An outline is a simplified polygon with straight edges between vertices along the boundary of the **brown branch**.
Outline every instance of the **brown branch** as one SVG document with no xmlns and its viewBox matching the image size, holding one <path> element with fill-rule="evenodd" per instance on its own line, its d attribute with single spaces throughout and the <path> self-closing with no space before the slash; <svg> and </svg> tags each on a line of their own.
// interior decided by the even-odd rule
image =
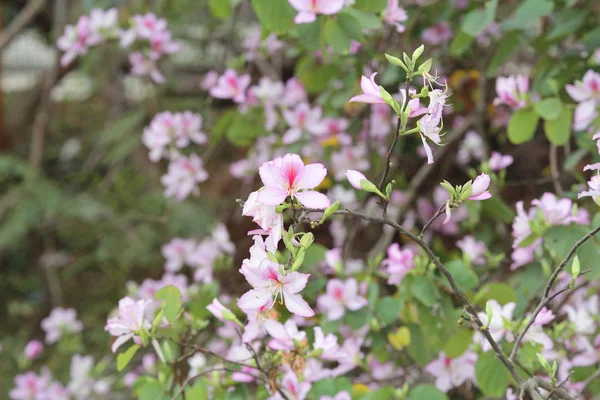
<svg viewBox="0 0 600 400">
<path fill-rule="evenodd" d="M 17 34 L 31 22 L 36 15 L 42 11 L 46 3 L 46 0 L 29 0 L 28 2 L 22 10 L 7 28 L 0 33 L 0 53 Z"/>
</svg>

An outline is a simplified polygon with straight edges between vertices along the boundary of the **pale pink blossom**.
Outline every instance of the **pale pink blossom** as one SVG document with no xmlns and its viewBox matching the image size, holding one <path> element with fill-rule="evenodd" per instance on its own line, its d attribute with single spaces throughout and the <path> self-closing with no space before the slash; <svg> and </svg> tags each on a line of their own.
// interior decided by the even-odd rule
<svg viewBox="0 0 600 400">
<path fill-rule="evenodd" d="M 139 336 L 139 331 L 151 329 L 151 323 L 145 319 L 146 308 L 151 302 L 151 300 L 143 300 L 135 301 L 129 297 L 125 297 L 119 301 L 119 316 L 108 320 L 105 329 L 113 336 L 117 337 L 112 346 L 113 354 L 123 344 L 132 338 L 137 344 L 141 344 L 141 340 Z"/>
<path fill-rule="evenodd" d="M 547 324 L 551 322 L 551 321 L 555 319 L 555 316 L 552 310 L 547 308 L 548 307 L 543 307 L 535 318 L 534 325 L 542 326 Z"/>
<path fill-rule="evenodd" d="M 515 110 L 520 108 L 525 107 L 529 88 L 529 78 L 522 75 L 516 75 L 518 76 L 500 77 L 496 78 L 496 90 L 497 96 L 494 102 L 495 105 L 504 104 Z"/>
<path fill-rule="evenodd" d="M 498 152 L 493 151 L 489 161 L 490 165 L 490 169 L 495 172 L 501 171 L 514 163 L 514 158 L 510 155 L 503 155 Z"/>
<path fill-rule="evenodd" d="M 293 371 L 288 371 L 284 376 L 281 382 L 280 387 L 282 391 L 286 394 L 287 399 L 292 400 L 305 400 L 310 390 L 312 385 L 307 381 L 300 382 L 296 376 Z M 266 400 L 285 400 L 278 391 L 272 396 Z"/>
<path fill-rule="evenodd" d="M 431 45 L 438 46 L 447 42 L 453 37 L 453 33 L 448 23 L 444 21 L 424 30 L 421 35 L 421 39 L 426 43 Z"/>
<path fill-rule="evenodd" d="M 350 102 L 359 102 L 371 104 L 386 104 L 386 102 L 382 99 L 381 95 L 380 86 L 375 83 L 375 78 L 378 73 L 374 73 L 368 78 L 362 75 L 361 82 L 361 87 L 363 91 L 363 94 L 355 96 L 350 99 Z"/>
<path fill-rule="evenodd" d="M 386 268 L 386 272 L 389 276 L 387 282 L 390 285 L 399 285 L 402 281 L 407 273 L 411 271 L 414 267 L 414 263 L 415 251 L 411 248 L 406 248 L 401 250 L 398 243 L 393 243 L 388 247 L 387 252 L 388 257 L 381 264 Z"/>
<path fill-rule="evenodd" d="M 364 174 L 359 171 L 353 170 L 347 170 L 345 174 L 350 184 L 355 188 L 359 190 L 362 190 L 361 181 L 365 181 L 369 182 L 369 181 Z"/>
<path fill-rule="evenodd" d="M 209 176 L 203 166 L 202 159 L 193 153 L 189 157 L 183 156 L 180 157 L 170 163 L 167 174 L 162 176 L 161 181 L 165 188 L 165 196 L 169 198 L 174 198 L 178 201 L 182 201 L 194 192 L 199 193 L 197 184 L 206 181 Z"/>
<path fill-rule="evenodd" d="M 373 104 L 371 107 L 371 112 L 369 118 L 369 135 L 374 138 L 381 139 L 387 137 L 393 129 L 392 114 L 392 109 L 386 104 Z M 396 118 L 395 113 L 393 118 Z"/>
<path fill-rule="evenodd" d="M 253 288 L 242 296 L 238 302 L 238 306 L 243 310 L 256 310 L 268 304 L 274 304 L 279 296 L 287 309 L 291 312 L 300 316 L 309 317 L 313 316 L 314 312 L 303 298 L 298 294 L 306 285 L 309 275 L 296 272 L 290 272 L 284 275 L 282 274 L 280 265 L 268 259 L 264 259 L 257 269 L 247 265 L 243 265 L 240 271 Z"/>
<path fill-rule="evenodd" d="M 515 393 L 514 392 L 512 388 L 508 388 L 506 391 L 505 398 L 505 400 L 518 400 L 518 395 Z"/>
<path fill-rule="evenodd" d="M 578 198 L 587 197 L 591 197 L 596 204 L 600 206 L 600 175 L 596 174 L 588 182 L 589 190 L 582 192 L 578 194 Z"/>
<path fill-rule="evenodd" d="M 168 243 L 162 246 L 161 252 L 166 261 L 165 266 L 165 270 L 169 272 L 177 272 L 185 265 L 196 246 L 195 240 L 191 239 L 174 238 Z"/>
<path fill-rule="evenodd" d="M 137 15 L 133 16 L 131 29 L 121 32 L 121 47 L 128 47 L 137 39 L 141 39 L 148 40 L 155 32 L 163 32 L 167 30 L 167 21 L 162 18 L 158 18 L 154 13 L 149 13 L 142 15 Z"/>
<path fill-rule="evenodd" d="M 201 88 L 205 90 L 209 90 L 213 87 L 217 85 L 219 77 L 219 75 L 217 71 L 212 70 L 208 72 L 207 73 L 201 83 Z"/>
<path fill-rule="evenodd" d="M 132 66 L 131 74 L 135 76 L 139 76 L 143 77 L 148 76 L 156 83 L 161 84 L 165 82 L 165 78 L 158 68 L 156 64 L 156 60 L 146 57 L 143 53 L 139 52 L 129 53 L 129 60 Z"/>
<path fill-rule="evenodd" d="M 287 109 L 283 111 L 283 115 L 289 127 L 282 139 L 283 144 L 290 144 L 298 141 L 301 137 L 303 130 L 313 134 L 318 131 L 320 124 L 321 124 L 322 110 L 319 106 L 312 108 L 306 103 L 302 103 L 292 110 Z"/>
<path fill-rule="evenodd" d="M 478 356 L 473 352 L 468 350 L 459 357 L 453 359 L 446 357 L 445 353 L 441 352 L 438 358 L 427 365 L 424 370 L 436 378 L 435 385 L 440 391 L 447 392 L 452 388 L 461 386 L 464 382 L 475 381 L 475 366 Z"/>
<path fill-rule="evenodd" d="M 337 14 L 344 6 L 346 0 L 288 0 L 289 2 L 298 12 L 294 20 L 296 24 L 310 23 L 316 21 L 317 14 L 330 15 Z"/>
<path fill-rule="evenodd" d="M 470 259 L 473 264 L 479 265 L 483 265 L 485 262 L 485 255 L 487 250 L 487 246 L 483 242 L 476 240 L 472 235 L 467 235 L 456 243 L 457 247 Z"/>
<path fill-rule="evenodd" d="M 340 348 L 338 344 L 338 340 L 336 336 L 332 333 L 325 335 L 321 327 L 318 326 L 314 328 L 314 337 L 313 350 L 321 350 L 320 358 L 326 360 L 330 360 L 332 361 L 340 359 Z"/>
<path fill-rule="evenodd" d="M 598 103 L 595 100 L 591 99 L 582 102 L 578 104 L 575 110 L 574 117 L 573 125 L 573 129 L 580 131 L 587 129 L 599 115 L 597 107 Z"/>
<path fill-rule="evenodd" d="M 440 138 L 442 119 L 442 110 L 440 107 L 435 114 L 427 114 L 421 118 L 418 122 L 422 143 L 428 159 L 428 164 L 433 164 L 434 160 L 432 151 L 426 140 L 429 139 L 438 145 L 441 144 L 441 136 Z"/>
<path fill-rule="evenodd" d="M 78 57 L 87 54 L 89 47 L 96 45 L 102 41 L 102 36 L 91 28 L 89 16 L 82 16 L 77 22 L 75 26 L 71 25 L 67 25 L 62 36 L 58 38 L 57 43 L 58 48 L 65 53 L 61 58 L 61 65 L 64 67 L 68 65 Z"/>
<path fill-rule="evenodd" d="M 153 60 L 157 60 L 163 56 L 166 55 L 175 53 L 179 51 L 181 47 L 181 43 L 173 41 L 171 32 L 167 31 L 161 31 L 157 32 L 153 32 L 148 40 L 150 45 L 150 55 Z"/>
<path fill-rule="evenodd" d="M 579 103 L 589 100 L 593 100 L 596 102 L 600 102 L 600 74 L 592 70 L 588 70 L 584 75 L 582 81 L 575 82 L 575 86 L 570 84 L 566 85 L 566 90 L 573 100 Z"/>
<path fill-rule="evenodd" d="M 224 322 L 229 322 L 224 318 L 224 313 L 229 314 L 234 314 L 226 307 L 216 298 L 214 298 L 211 304 L 209 304 L 206 308 L 208 311 L 220 321 L 226 323 Z"/>
<path fill-rule="evenodd" d="M 259 192 L 252 192 L 244 204 L 242 215 L 252 217 L 254 222 L 258 224 L 262 231 L 260 234 L 267 234 L 272 240 L 268 242 L 272 248 L 276 248 L 277 244 L 281 238 L 281 235 L 283 227 L 283 218 L 282 214 L 276 212 L 276 206 L 270 205 L 266 205 L 258 201 Z"/>
<path fill-rule="evenodd" d="M 42 328 L 46 333 L 45 343 L 52 344 L 60 340 L 63 334 L 73 334 L 80 333 L 83 329 L 83 324 L 77 320 L 77 314 L 75 309 L 66 309 L 59 307 L 52 310 L 49 316 L 42 320 L 41 325 Z"/>
<path fill-rule="evenodd" d="M 237 103 L 244 103 L 246 99 L 246 91 L 250 83 L 251 79 L 249 75 L 243 75 L 239 76 L 234 70 L 228 68 L 223 75 L 218 78 L 217 85 L 210 88 L 210 93 L 213 97 L 223 99 L 231 99 Z"/>
<path fill-rule="evenodd" d="M 531 204 L 538 207 L 543 213 L 545 222 L 550 225 L 569 225 L 572 221 L 572 214 L 573 204 L 571 200 L 566 198 L 561 199 L 552 193 L 545 192 L 540 199 L 536 199 L 531 202 Z"/>
<path fill-rule="evenodd" d="M 491 192 L 490 194 L 488 190 L 490 183 L 490 179 L 489 175 L 483 173 L 476 177 L 472 184 L 472 188 L 473 190 L 471 196 L 467 198 L 467 200 L 478 201 L 484 200 L 488 199 L 492 197 Z"/>
<path fill-rule="evenodd" d="M 27 343 L 27 344 L 24 350 L 24 355 L 26 359 L 31 360 L 35 359 L 40 355 L 43 350 L 44 347 L 41 341 L 37 340 L 32 340 Z"/>
<path fill-rule="evenodd" d="M 265 186 L 258 194 L 258 201 L 263 204 L 273 206 L 283 203 L 288 196 L 297 200 L 306 207 L 322 209 L 330 206 L 330 201 L 324 194 L 311 190 L 318 186 L 324 179 L 327 173 L 327 169 L 323 165 L 318 163 L 305 165 L 300 157 L 295 154 L 287 154 L 283 157 L 280 157 L 270 162 L 263 164 L 259 169 L 259 173 L 262 181 Z"/>
<path fill-rule="evenodd" d="M 284 94 L 281 100 L 283 105 L 287 107 L 297 106 L 296 105 L 307 101 L 307 93 L 305 88 L 301 81 L 295 77 L 290 79 L 286 82 Z"/>
<path fill-rule="evenodd" d="M 409 18 L 405 10 L 399 6 L 399 0 L 388 0 L 388 4 L 386 8 L 383 13 L 383 18 L 386 23 L 396 26 L 397 32 L 401 33 L 405 31 L 405 27 L 401 24 Z"/>
<path fill-rule="evenodd" d="M 102 36 L 104 39 L 114 37 L 118 34 L 118 11 L 115 7 L 108 10 L 104 10 L 99 8 L 96 8 L 91 10 L 89 18 L 90 20 L 90 27 L 92 31 Z"/>
<path fill-rule="evenodd" d="M 326 289 L 326 293 L 318 297 L 317 302 L 319 309 L 327 314 L 328 320 L 333 321 L 342 318 L 346 309 L 352 311 L 356 311 L 362 308 L 368 304 L 367 300 L 363 297 L 359 295 L 358 284 L 354 278 L 349 278 L 345 282 L 338 279 L 331 279 L 327 282 Z"/>
<path fill-rule="evenodd" d="M 47 389 L 51 383 L 51 377 L 48 369 L 44 368 L 39 376 L 33 372 L 29 372 L 15 377 L 15 387 L 10 391 L 9 396 L 11 400 L 37 400 Z"/>
<path fill-rule="evenodd" d="M 475 131 L 471 130 L 466 133 L 464 139 L 461 143 L 456 157 L 458 163 L 464 165 L 469 163 L 473 159 L 481 161 L 487 157 L 487 152 L 485 147 L 485 143 L 481 136 Z"/>
<path fill-rule="evenodd" d="M 488 326 L 489 332 L 496 342 L 505 339 L 511 342 L 514 338 L 512 332 L 505 326 L 505 321 L 512 321 L 513 312 L 516 306 L 515 302 L 508 303 L 503 306 L 499 304 L 496 300 L 489 300 L 488 303 L 491 307 L 492 311 L 492 316 L 491 321 L 488 321 L 487 313 L 481 312 L 477 314 L 482 323 Z M 474 340 L 481 345 L 484 351 L 488 351 L 491 349 L 491 345 L 487 341 L 481 333 L 477 332 Z"/>
<path fill-rule="evenodd" d="M 297 325 L 292 319 L 288 319 L 284 324 L 282 324 L 274 320 L 266 320 L 263 325 L 266 331 L 272 338 L 268 343 L 269 347 L 275 350 L 291 351 L 295 349 L 294 341 L 301 342 L 306 338 L 306 333 L 303 331 L 299 331 Z"/>
</svg>

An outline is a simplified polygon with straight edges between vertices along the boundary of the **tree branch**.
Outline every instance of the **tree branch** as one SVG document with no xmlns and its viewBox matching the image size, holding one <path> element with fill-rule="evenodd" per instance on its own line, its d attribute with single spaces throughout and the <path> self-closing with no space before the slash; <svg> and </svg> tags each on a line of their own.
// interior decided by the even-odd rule
<svg viewBox="0 0 600 400">
<path fill-rule="evenodd" d="M 36 15 L 42 11 L 46 3 L 46 0 L 29 0 L 25 6 L 9 26 L 5 30 L 0 33 L 0 53 L 21 30 L 31 22 Z"/>
</svg>

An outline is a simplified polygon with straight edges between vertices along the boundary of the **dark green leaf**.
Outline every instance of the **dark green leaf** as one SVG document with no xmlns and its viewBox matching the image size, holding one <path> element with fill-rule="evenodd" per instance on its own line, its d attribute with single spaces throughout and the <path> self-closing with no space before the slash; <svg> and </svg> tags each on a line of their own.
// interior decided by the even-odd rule
<svg viewBox="0 0 600 400">
<path fill-rule="evenodd" d="M 494 21 L 495 17 L 498 0 L 488 0 L 485 5 L 485 9 L 475 9 L 469 12 L 465 17 L 462 24 L 461 30 L 473 37 L 477 37 L 482 32 Z"/>
<path fill-rule="evenodd" d="M 477 276 L 472 270 L 468 269 L 462 260 L 454 260 L 447 263 L 446 266 L 449 272 L 450 272 L 459 288 L 463 291 L 471 290 L 477 286 L 479 282 L 479 280 Z M 449 287 L 449 284 L 445 279 L 443 283 Z"/>
<path fill-rule="evenodd" d="M 300 24 L 297 26 L 298 32 L 298 36 L 300 41 L 308 50 L 315 51 L 319 50 L 321 47 L 321 36 L 323 23 L 324 19 L 320 16 L 315 22 L 306 24 Z"/>
<path fill-rule="evenodd" d="M 454 38 L 451 43 L 450 48 L 450 52 L 453 57 L 458 57 L 468 49 L 475 38 L 471 35 L 461 30 L 460 30 Z"/>
<path fill-rule="evenodd" d="M 478 385 L 486 396 L 495 397 L 499 397 L 504 395 L 511 379 L 508 371 L 498 359 L 493 351 L 490 351 L 479 357 L 475 367 L 475 373 Z"/>
<path fill-rule="evenodd" d="M 358 41 L 364 40 L 364 37 L 362 33 L 362 29 L 360 24 L 358 20 L 352 15 L 348 13 L 342 13 L 338 15 L 338 22 L 341 27 L 351 39 Z"/>
<path fill-rule="evenodd" d="M 352 15 L 359 22 L 360 26 L 364 29 L 375 30 L 380 29 L 382 25 L 381 18 L 371 13 L 361 11 L 357 9 L 351 8 L 344 8 L 338 15 L 342 15 L 346 13 Z"/>
</svg>

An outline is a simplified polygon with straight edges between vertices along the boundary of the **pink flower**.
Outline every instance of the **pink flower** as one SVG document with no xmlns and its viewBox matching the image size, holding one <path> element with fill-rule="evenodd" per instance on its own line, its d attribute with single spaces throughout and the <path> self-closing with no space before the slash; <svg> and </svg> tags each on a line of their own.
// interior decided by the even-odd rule
<svg viewBox="0 0 600 400">
<path fill-rule="evenodd" d="M 463 253 L 468 256 L 472 263 L 478 265 L 483 265 L 485 262 L 485 254 L 487 250 L 485 243 L 477 240 L 471 235 L 467 235 L 456 243 Z"/>
<path fill-rule="evenodd" d="M 587 129 L 598 116 L 597 104 L 596 100 L 591 99 L 582 102 L 577 105 L 574 116 L 573 129 L 580 131 Z"/>
<path fill-rule="evenodd" d="M 143 300 L 135 301 L 129 297 L 125 297 L 119 301 L 119 317 L 109 319 L 104 329 L 117 338 L 112 345 L 113 354 L 124 343 L 133 338 L 137 344 L 141 344 L 141 340 L 138 333 L 142 330 L 146 330 L 151 328 L 151 323 L 145 319 L 145 313 L 146 309 L 152 300 Z"/>
<path fill-rule="evenodd" d="M 293 111 L 288 109 L 283 111 L 283 115 L 287 123 L 290 127 L 284 135 L 281 141 L 285 144 L 290 144 L 298 141 L 301 137 L 303 131 L 307 131 L 314 134 L 317 132 L 321 122 L 322 111 L 321 107 L 316 107 L 312 109 L 310 107 L 307 103 L 301 103 Z"/>
<path fill-rule="evenodd" d="M 157 32 L 153 32 L 148 40 L 149 40 L 151 52 L 150 53 L 152 59 L 156 60 L 160 58 L 164 55 L 172 54 L 177 52 L 181 49 L 181 44 L 172 40 L 172 36 L 171 32 L 167 31 L 161 31 Z"/>
<path fill-rule="evenodd" d="M 529 81 L 528 77 L 521 75 L 516 76 L 502 77 L 498 77 L 496 81 L 496 91 L 498 97 L 494 100 L 494 104 L 506 104 L 514 110 L 524 107 L 526 104 L 527 95 L 529 88 Z"/>
<path fill-rule="evenodd" d="M 90 27 L 92 31 L 101 35 L 105 38 L 108 37 L 116 36 L 118 32 L 118 11 L 115 7 L 108 10 L 104 10 L 99 8 L 94 8 L 90 13 Z"/>
<path fill-rule="evenodd" d="M 291 5 L 299 12 L 294 19 L 296 24 L 310 23 L 316 20 L 317 14 L 330 15 L 337 14 L 344 6 L 346 0 L 288 0 Z"/>
<path fill-rule="evenodd" d="M 265 188 L 259 191 L 258 196 L 258 201 L 263 204 L 273 206 L 283 203 L 288 196 L 297 200 L 306 207 L 322 209 L 331 206 L 330 200 L 324 194 L 310 190 L 320 185 L 327 173 L 326 168 L 321 164 L 311 164 L 305 165 L 299 156 L 295 154 L 286 154 L 286 155 L 264 164 L 259 169 L 259 173 Z"/>
<path fill-rule="evenodd" d="M 312 385 L 306 381 L 300 382 L 296 376 L 293 371 L 288 371 L 285 375 L 282 380 L 280 386 L 282 390 L 286 395 L 289 400 L 304 400 L 307 396 L 310 390 Z M 282 400 L 284 399 L 278 391 L 272 396 L 267 399 L 269 400 Z"/>
<path fill-rule="evenodd" d="M 361 171 L 351 170 L 347 170 L 345 174 L 350 184 L 355 188 L 359 190 L 363 190 L 361 185 L 361 181 L 365 181 L 369 182 L 365 175 L 360 172 Z"/>
<path fill-rule="evenodd" d="M 492 320 L 488 321 L 487 313 L 481 312 L 477 314 L 479 318 L 483 323 L 483 324 L 488 326 L 490 334 L 497 342 L 504 338 L 509 341 L 513 341 L 513 334 L 505 325 L 505 321 L 512 321 L 513 312 L 516 306 L 515 302 L 508 303 L 503 306 L 499 304 L 496 300 L 489 300 L 487 304 L 490 304 L 492 311 Z M 477 333 L 474 340 L 481 345 L 484 351 L 489 351 L 492 347 L 483 336 L 481 333 Z"/>
<path fill-rule="evenodd" d="M 284 106 L 291 107 L 296 105 L 307 101 L 307 93 L 304 86 L 299 79 L 294 77 L 290 79 L 286 82 L 285 89 L 283 97 L 281 101 Z"/>
<path fill-rule="evenodd" d="M 596 102 L 600 102 L 600 74 L 592 70 L 588 70 L 584 75 L 582 81 L 577 81 L 574 86 L 570 84 L 566 85 L 566 91 L 576 102 L 580 103 L 589 100 L 593 100 Z"/>
<path fill-rule="evenodd" d="M 513 156 L 507 155 L 503 155 L 493 150 L 489 161 L 491 170 L 497 172 L 502 170 L 513 164 L 514 160 Z"/>
<path fill-rule="evenodd" d="M 274 304 L 278 297 L 280 297 L 288 310 L 295 314 L 306 317 L 314 316 L 314 312 L 310 307 L 306 301 L 298 293 L 305 287 L 310 275 L 296 272 L 290 272 L 284 275 L 281 271 L 281 266 L 267 258 L 261 262 L 258 268 L 254 268 L 247 265 L 243 265 L 240 271 L 253 288 L 242 296 L 238 302 L 238 306 L 244 310 L 255 310 L 265 306 Z"/>
<path fill-rule="evenodd" d="M 425 371 L 436 378 L 435 385 L 440 391 L 447 392 L 452 388 L 461 386 L 465 382 L 475 380 L 475 365 L 478 355 L 469 350 L 459 357 L 452 359 L 446 357 L 445 353 L 441 352 L 438 359 L 431 362 L 425 367 Z"/>
<path fill-rule="evenodd" d="M 401 24 L 409 18 L 406 12 L 403 8 L 399 7 L 398 0 L 388 0 L 388 4 L 383 14 L 383 18 L 386 23 L 396 26 L 397 32 L 401 33 L 405 31 L 405 27 Z"/>
<path fill-rule="evenodd" d="M 560 199 L 552 193 L 545 192 L 540 199 L 536 199 L 531 202 L 532 205 L 539 207 L 542 211 L 546 223 L 552 226 L 559 225 L 569 225 L 572 221 L 571 214 L 572 216 L 573 202 L 569 199 Z"/>
<path fill-rule="evenodd" d="M 211 304 L 210 304 L 206 307 L 208 311 L 220 321 L 224 323 L 228 321 L 224 318 L 224 312 L 229 314 L 233 314 L 230 310 L 223 305 L 216 297 L 215 300 L 214 298 Z"/>
<path fill-rule="evenodd" d="M 578 198 L 587 197 L 591 197 L 596 204 L 600 206 L 600 175 L 595 175 L 588 181 L 589 191 L 584 191 L 578 194 Z"/>
<path fill-rule="evenodd" d="M 168 272 L 178 272 L 189 259 L 189 258 L 196 246 L 195 240 L 191 239 L 174 238 L 168 243 L 162 246 L 161 253 L 166 260 L 165 269 Z"/>
<path fill-rule="evenodd" d="M 182 156 L 171 162 L 169 166 L 167 174 L 163 175 L 161 179 L 162 184 L 166 187 L 165 192 L 165 196 L 169 198 L 174 197 L 177 201 L 181 201 L 188 197 L 193 192 L 198 192 L 197 184 L 206 181 L 209 176 L 203 166 L 202 159 L 193 153 L 188 157 Z"/>
<path fill-rule="evenodd" d="M 426 43 L 436 46 L 438 46 L 449 41 L 453 37 L 453 33 L 450 26 L 447 22 L 441 22 L 423 31 L 421 35 L 421 39 Z"/>
<path fill-rule="evenodd" d="M 202 81 L 201 86 L 201 88 L 205 90 L 209 90 L 213 87 L 217 85 L 218 81 L 219 75 L 217 71 L 212 70 L 208 72 L 207 73 Z"/>
<path fill-rule="evenodd" d="M 37 340 L 32 340 L 27 343 L 27 344 L 24 350 L 24 355 L 26 359 L 31 360 L 37 358 L 42 351 L 44 347 L 41 341 Z"/>
<path fill-rule="evenodd" d="M 57 39 L 57 46 L 64 54 L 61 59 L 61 65 L 64 67 L 68 65 L 79 56 L 87 54 L 88 48 L 101 42 L 103 37 L 92 29 L 89 17 L 82 15 L 75 26 L 67 25 L 63 35 Z"/>
<path fill-rule="evenodd" d="M 359 310 L 368 304 L 367 300 L 358 294 L 358 283 L 353 277 L 344 282 L 338 279 L 330 279 L 327 283 L 326 290 L 326 294 L 319 296 L 317 302 L 320 310 L 327 313 L 327 317 L 331 322 L 342 318 L 346 309 L 353 311 Z"/>
<path fill-rule="evenodd" d="M 263 325 L 266 331 L 273 339 L 269 341 L 268 346 L 275 350 L 291 351 L 295 349 L 294 341 L 302 342 L 306 337 L 306 333 L 298 330 L 296 323 L 292 319 L 288 319 L 284 325 L 274 320 L 266 320 Z"/>
<path fill-rule="evenodd" d="M 323 331 L 321 327 L 318 326 L 314 328 L 314 337 L 313 350 L 322 350 L 320 357 L 321 359 L 334 361 L 340 359 L 340 349 L 337 337 L 333 334 L 324 335 Z"/>
<path fill-rule="evenodd" d="M 388 258 L 382 261 L 382 265 L 386 267 L 386 271 L 389 276 L 387 283 L 390 285 L 399 285 L 402 281 L 405 275 L 414 268 L 414 263 L 415 251 L 411 248 L 400 250 L 400 246 L 395 242 L 388 247 L 387 252 Z"/>
<path fill-rule="evenodd" d="M 64 333 L 68 333 L 72 334 L 81 332 L 83 329 L 83 325 L 76 317 L 76 311 L 73 309 L 66 309 L 58 307 L 53 309 L 48 317 L 42 320 L 41 325 L 42 328 L 46 333 L 45 343 L 52 344 L 60 340 Z"/>
<path fill-rule="evenodd" d="M 542 326 L 547 324 L 551 322 L 551 321 L 555 319 L 555 315 L 553 314 L 552 310 L 547 308 L 548 307 L 543 307 L 536 317 L 535 322 L 534 320 L 534 325 Z"/>
<path fill-rule="evenodd" d="M 39 376 L 33 372 L 29 372 L 15 377 L 15 388 L 12 389 L 9 394 L 10 399 L 15 400 L 36 400 L 45 395 L 45 393 L 51 384 L 51 377 L 48 369 L 44 368 Z"/>
<path fill-rule="evenodd" d="M 369 150 L 366 145 L 364 143 L 351 146 L 346 146 L 338 151 L 331 154 L 331 161 L 330 159 L 331 166 L 334 172 L 334 176 L 336 180 L 342 180 L 346 174 L 346 171 L 350 169 L 362 171 L 369 169 L 370 165 L 369 156 Z"/>
<path fill-rule="evenodd" d="M 258 224 L 262 230 L 261 234 L 268 234 L 272 240 L 268 242 L 274 249 L 281 238 L 281 234 L 283 227 L 283 218 L 282 214 L 276 212 L 276 206 L 266 205 L 258 201 L 259 193 L 258 191 L 256 192 L 252 192 L 244 204 L 242 215 L 252 217 L 254 222 Z"/>
<path fill-rule="evenodd" d="M 382 99 L 380 90 L 380 86 L 375 83 L 375 77 L 378 73 L 374 73 L 368 78 L 362 75 L 361 82 L 361 87 L 363 91 L 363 94 L 355 96 L 350 99 L 350 102 L 359 102 L 373 104 L 386 104 L 384 100 Z"/>
<path fill-rule="evenodd" d="M 217 85 L 210 89 L 210 93 L 213 97 L 223 99 L 231 99 L 237 103 L 244 103 L 246 99 L 246 91 L 250 83 L 251 79 L 249 75 L 245 75 L 239 76 L 233 69 L 227 69 L 224 74 L 218 78 Z"/>
<path fill-rule="evenodd" d="M 165 78 L 162 74 L 158 68 L 154 59 L 148 58 L 141 52 L 136 52 L 129 54 L 129 60 L 132 66 L 131 73 L 135 76 L 141 76 L 143 77 L 148 76 L 155 82 L 159 84 L 164 84 Z"/>
<path fill-rule="evenodd" d="M 490 179 L 489 175 L 483 173 L 475 178 L 472 184 L 472 192 L 471 196 L 467 198 L 467 200 L 478 201 L 484 200 L 488 199 L 492 197 L 491 192 L 490 194 L 488 190 L 490 183 Z"/>
</svg>

